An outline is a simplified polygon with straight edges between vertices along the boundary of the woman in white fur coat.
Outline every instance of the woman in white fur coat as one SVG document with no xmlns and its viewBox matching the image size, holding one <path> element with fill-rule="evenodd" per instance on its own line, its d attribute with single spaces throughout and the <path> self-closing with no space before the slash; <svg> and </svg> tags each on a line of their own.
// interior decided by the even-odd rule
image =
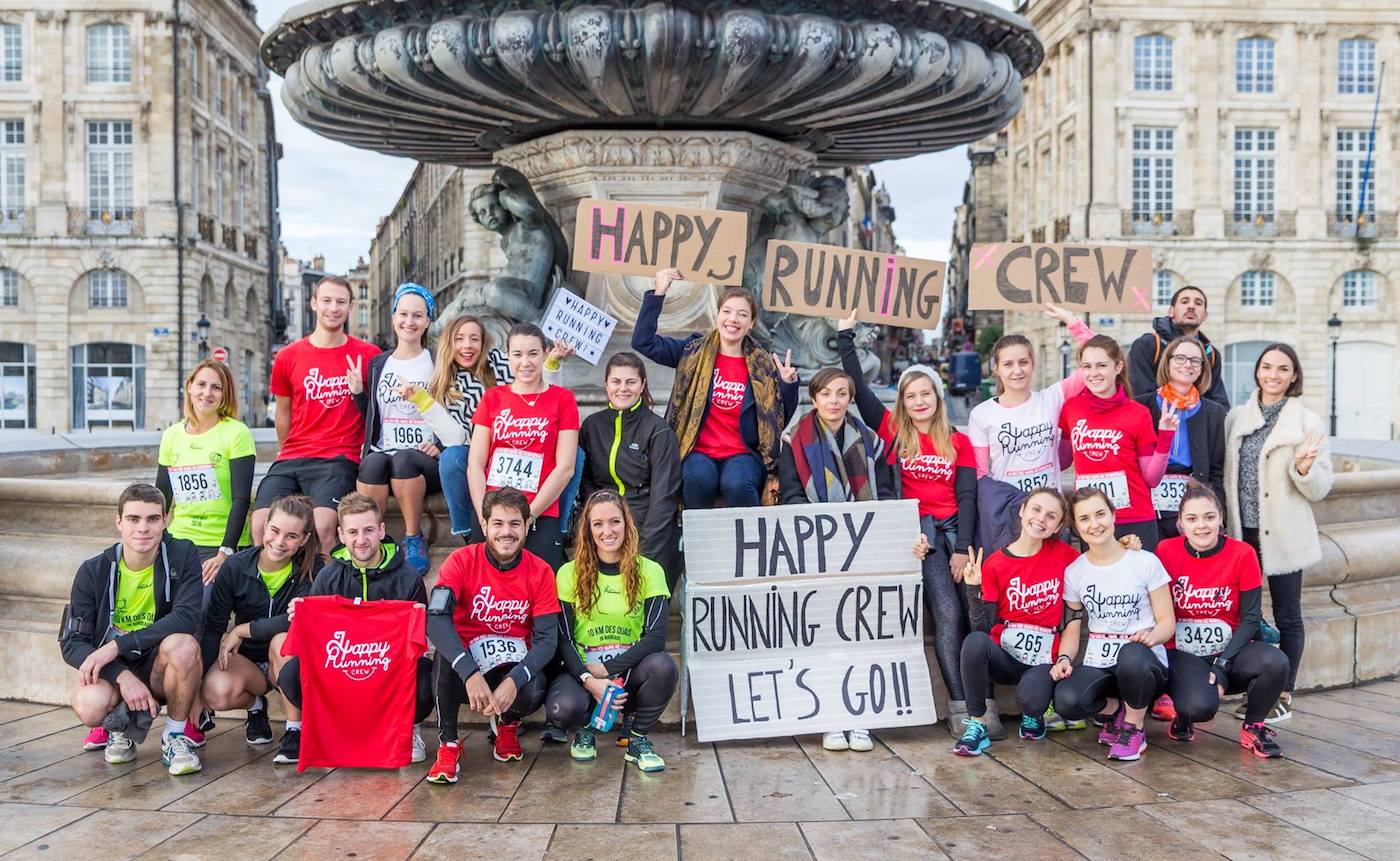
<svg viewBox="0 0 1400 861">
<path fill-rule="evenodd" d="M 1303 377 L 1296 352 L 1288 344 L 1276 343 L 1266 347 L 1255 366 L 1256 391 L 1246 402 L 1232 409 L 1226 417 L 1225 484 L 1229 534 L 1254 546 L 1266 578 L 1275 621 L 1281 635 L 1280 648 L 1290 660 L 1290 671 L 1284 692 L 1266 720 L 1273 724 L 1291 717 L 1291 697 L 1304 647 L 1304 627 L 1301 609 L 1302 569 L 1321 560 L 1321 549 L 1311 504 L 1325 498 L 1333 484 L 1333 469 L 1326 430 L 1322 418 L 1301 403 Z"/>
</svg>

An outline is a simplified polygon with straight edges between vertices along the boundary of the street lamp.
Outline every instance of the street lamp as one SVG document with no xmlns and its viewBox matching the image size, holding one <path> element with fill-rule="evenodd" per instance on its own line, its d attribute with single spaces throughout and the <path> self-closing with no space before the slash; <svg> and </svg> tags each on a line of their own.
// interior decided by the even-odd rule
<svg viewBox="0 0 1400 861">
<path fill-rule="evenodd" d="M 1069 339 L 1065 338 L 1060 342 L 1060 350 L 1062 358 L 1062 378 L 1067 378 L 1070 373 L 1070 360 L 1071 348 Z"/>
<path fill-rule="evenodd" d="M 1331 383 L 1330 406 L 1330 435 L 1335 437 L 1337 433 L 1337 381 L 1338 347 L 1343 322 L 1334 311 L 1326 323 L 1328 328 L 1331 345 Z"/>
<path fill-rule="evenodd" d="M 210 351 L 208 340 L 212 325 L 205 314 L 201 313 L 200 319 L 196 322 L 199 338 L 199 342 L 198 349 L 201 360 L 208 358 Z"/>
</svg>

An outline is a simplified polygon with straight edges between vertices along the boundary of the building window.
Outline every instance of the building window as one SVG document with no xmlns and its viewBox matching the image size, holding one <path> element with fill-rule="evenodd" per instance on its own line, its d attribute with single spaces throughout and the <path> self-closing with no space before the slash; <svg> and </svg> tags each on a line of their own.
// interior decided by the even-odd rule
<svg viewBox="0 0 1400 861">
<path fill-rule="evenodd" d="M 1231 404 L 1242 404 L 1248 401 L 1258 385 L 1254 377 L 1254 366 L 1270 341 L 1247 341 L 1226 346 L 1224 353 L 1224 364 L 1223 373 L 1226 390 Z"/>
<path fill-rule="evenodd" d="M 1064 74 L 1066 86 L 1066 104 L 1073 104 L 1076 98 L 1076 88 L 1075 57 L 1073 51 L 1069 51 L 1066 55 L 1064 64 L 1065 70 Z"/>
<path fill-rule="evenodd" d="M 74 428 L 111 427 L 123 426 L 138 429 L 144 426 L 145 351 L 143 347 L 121 343 L 90 343 L 71 347 L 73 424 Z"/>
<path fill-rule="evenodd" d="M 1236 92 L 1243 94 L 1257 93 L 1259 94 L 1274 93 L 1274 43 L 1272 39 L 1257 37 L 1239 39 L 1236 44 Z"/>
<path fill-rule="evenodd" d="M 14 269 L 4 268 L 0 270 L 0 307 L 19 307 L 19 283 L 18 274 Z"/>
<path fill-rule="evenodd" d="M 1132 209 L 1134 221 L 1171 221 L 1174 207 L 1174 128 L 1134 127 L 1132 140 L 1133 155 Z"/>
<path fill-rule="evenodd" d="M 1369 39 L 1359 38 L 1343 40 L 1339 43 L 1338 62 L 1338 93 L 1343 94 L 1372 94 L 1376 92 L 1376 43 Z"/>
<path fill-rule="evenodd" d="M 1166 308 L 1170 306 L 1172 296 L 1175 290 L 1175 279 L 1171 271 L 1159 270 L 1154 272 L 1153 291 L 1153 304 L 1160 308 Z"/>
<path fill-rule="evenodd" d="M 0 342 L 0 428 L 9 429 L 33 428 L 35 424 L 36 394 L 35 345 L 12 342 Z"/>
<path fill-rule="evenodd" d="M 131 82 L 131 55 L 129 30 L 125 25 L 112 23 L 93 25 L 87 29 L 87 80 L 89 84 L 106 84 L 127 83 Z"/>
<path fill-rule="evenodd" d="M 7 228 L 21 229 L 24 220 L 26 175 L 25 154 L 25 125 L 23 120 L 0 120 L 0 232 Z"/>
<path fill-rule="evenodd" d="M 1258 224 L 1273 222 L 1275 215 L 1275 192 L 1276 176 L 1275 163 L 1276 129 L 1235 129 L 1234 180 L 1234 222 Z"/>
<path fill-rule="evenodd" d="M 1042 187 L 1040 196 L 1042 208 L 1040 219 L 1041 224 L 1047 223 L 1052 219 L 1053 197 L 1054 174 L 1053 170 L 1054 166 L 1049 149 L 1040 152 L 1041 168 L 1041 183 Z"/>
<path fill-rule="evenodd" d="M 1347 224 L 1354 223 L 1358 221 L 1358 208 L 1361 204 L 1361 187 L 1370 140 L 1369 128 L 1338 129 L 1336 135 L 1336 221 Z M 1365 211 L 1361 213 L 1368 222 L 1374 220 L 1376 213 L 1374 179 L 1374 169 L 1367 178 L 1370 184 L 1365 193 Z"/>
<path fill-rule="evenodd" d="M 214 166 L 214 217 L 221 221 L 225 221 L 224 200 L 224 171 L 226 158 L 225 151 L 221 148 L 216 148 Z"/>
<path fill-rule="evenodd" d="M 204 182 L 203 163 L 204 136 L 195 131 L 192 135 L 191 152 L 191 204 L 196 215 L 200 214 L 201 194 Z"/>
<path fill-rule="evenodd" d="M 241 231 L 244 227 L 245 209 L 245 195 L 247 162 L 239 161 L 236 171 L 234 223 Z"/>
<path fill-rule="evenodd" d="M 130 220 L 133 214 L 133 125 L 131 121 L 88 121 L 87 126 L 87 179 L 88 219 L 101 221 L 105 212 L 113 220 Z"/>
<path fill-rule="evenodd" d="M 191 88 L 193 97 L 197 100 L 203 101 L 203 41 L 197 37 L 191 40 L 191 63 L 192 67 L 191 78 Z"/>
<path fill-rule="evenodd" d="M 222 60 L 217 60 L 214 65 L 214 75 L 211 87 L 213 93 L 215 114 L 222 117 L 224 110 L 224 64 Z"/>
<path fill-rule="evenodd" d="M 1258 308 L 1273 307 L 1275 303 L 1275 280 L 1273 272 L 1253 270 L 1244 273 L 1241 280 L 1240 303 L 1242 307 L 1254 307 Z"/>
<path fill-rule="evenodd" d="M 1134 90 L 1142 92 L 1167 92 L 1173 89 L 1173 42 L 1169 37 L 1159 34 L 1135 37 L 1134 44 Z"/>
<path fill-rule="evenodd" d="M 0 81 L 8 83 L 22 81 L 23 59 L 22 27 L 18 24 L 7 24 L 0 25 Z"/>
<path fill-rule="evenodd" d="M 90 308 L 128 308 L 128 283 L 126 273 L 120 270 L 98 270 L 89 273 L 89 286 Z"/>
<path fill-rule="evenodd" d="M 1345 273 L 1343 280 L 1343 307 L 1356 308 L 1374 308 L 1377 304 L 1375 272 L 1366 270 L 1356 270 Z"/>
</svg>

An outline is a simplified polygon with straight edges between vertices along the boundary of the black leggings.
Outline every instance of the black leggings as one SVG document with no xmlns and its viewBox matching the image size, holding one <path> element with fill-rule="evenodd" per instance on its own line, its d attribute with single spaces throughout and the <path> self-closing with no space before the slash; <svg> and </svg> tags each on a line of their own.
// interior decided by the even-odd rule
<svg viewBox="0 0 1400 861">
<path fill-rule="evenodd" d="M 415 698 L 414 724 L 420 723 L 430 714 L 433 708 L 432 663 L 431 659 L 426 657 L 418 659 Z M 277 687 L 287 701 L 298 709 L 302 708 L 302 693 L 299 670 L 299 658 L 293 657 L 284 664 L 277 678 Z"/>
<path fill-rule="evenodd" d="M 363 459 L 359 467 L 357 480 L 368 485 L 380 486 L 389 484 L 391 479 L 407 480 L 422 477 L 427 481 L 427 494 L 438 493 L 441 489 L 439 468 L 437 459 L 417 449 L 404 449 L 392 452 L 370 452 Z"/>
<path fill-rule="evenodd" d="M 1274 622 L 1280 633 L 1280 650 L 1287 656 L 1290 665 L 1285 684 L 1284 691 L 1293 692 L 1305 644 L 1305 631 L 1301 605 L 1301 593 L 1303 582 L 1302 571 L 1295 571 L 1266 576 Z M 1260 553 L 1259 529 L 1246 527 L 1242 530 L 1244 540 L 1254 548 L 1257 557 Z"/>
<path fill-rule="evenodd" d="M 458 737 L 458 720 L 460 707 L 467 702 L 465 682 L 444 658 L 439 657 L 437 661 L 437 681 L 436 686 L 439 738 L 443 742 L 456 741 Z M 545 675 L 538 674 L 517 691 L 515 700 L 499 720 L 505 723 L 514 723 L 538 709 L 544 700 Z M 493 691 L 517 664 L 511 663 L 500 665 L 482 675 Z"/>
<path fill-rule="evenodd" d="M 960 663 L 962 643 L 966 632 L 968 614 L 965 593 L 960 584 L 953 581 L 946 544 L 933 517 L 926 515 L 920 518 L 921 529 L 931 545 L 930 551 L 921 564 L 925 597 L 932 618 L 933 628 L 934 652 L 951 700 L 962 701 L 966 699 Z M 977 688 L 979 698 L 985 694 L 985 687 Z"/>
<path fill-rule="evenodd" d="M 1121 538 L 1127 535 L 1137 535 L 1142 543 L 1142 549 L 1149 553 L 1154 553 L 1160 538 L 1157 519 L 1132 523 L 1115 523 L 1115 537 Z"/>
<path fill-rule="evenodd" d="M 1228 678 L 1224 680 L 1227 693 L 1246 692 L 1246 722 L 1255 723 L 1263 720 L 1283 690 L 1290 663 L 1280 650 L 1259 642 L 1252 642 L 1239 652 L 1232 662 Z M 1212 719 L 1219 706 L 1219 690 L 1207 680 L 1212 670 L 1212 661 L 1172 648 L 1168 653 L 1170 676 L 1168 689 L 1178 714 L 1194 722 L 1203 722 Z"/>
<path fill-rule="evenodd" d="M 624 687 L 628 695 L 623 711 L 634 714 L 632 731 L 638 735 L 646 735 L 660 718 L 676 689 L 679 673 L 674 660 L 666 652 L 655 652 L 645 658 L 624 676 Z M 550 683 L 546 699 L 546 718 L 552 724 L 568 729 L 576 729 L 587 721 L 594 706 L 594 700 L 577 678 L 561 667 Z"/>
<path fill-rule="evenodd" d="M 1167 689 L 1168 672 L 1150 648 L 1140 643 L 1130 642 L 1121 646 L 1115 668 L 1105 669 L 1076 665 L 1071 675 L 1056 685 L 1054 695 L 1055 711 L 1066 720 L 1081 720 L 1103 712 L 1109 698 L 1119 698 L 1127 707 L 1137 709 L 1146 708 Z"/>
<path fill-rule="evenodd" d="M 545 561 L 556 572 L 564 563 L 563 535 L 561 531 L 560 520 L 557 516 L 542 516 L 536 518 L 532 525 L 528 528 L 524 544 L 524 548 Z M 468 545 L 484 542 L 484 531 L 481 525 L 474 522 L 473 529 L 467 540 Z"/>
<path fill-rule="evenodd" d="M 974 630 L 963 642 L 961 653 L 961 668 L 963 683 L 968 690 L 977 691 L 987 688 L 989 681 L 1000 684 L 1015 684 L 1017 702 L 1023 715 L 1038 717 L 1044 714 L 1050 704 L 1056 684 L 1049 674 L 1050 665 L 1028 666 L 1017 661 L 986 633 Z M 985 715 L 985 699 L 974 697 L 967 702 L 967 710 L 970 716 L 981 717 Z"/>
</svg>

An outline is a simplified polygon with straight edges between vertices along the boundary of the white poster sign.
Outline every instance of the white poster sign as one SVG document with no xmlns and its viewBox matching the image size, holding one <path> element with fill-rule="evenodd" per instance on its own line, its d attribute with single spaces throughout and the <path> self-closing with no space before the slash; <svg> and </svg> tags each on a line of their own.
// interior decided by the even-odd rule
<svg viewBox="0 0 1400 861">
<path fill-rule="evenodd" d="M 550 338 L 573 346 L 578 356 L 593 365 L 597 365 L 618 321 L 587 301 L 566 289 L 561 288 L 556 290 L 552 299 L 544 314 L 541 329 Z"/>
</svg>

